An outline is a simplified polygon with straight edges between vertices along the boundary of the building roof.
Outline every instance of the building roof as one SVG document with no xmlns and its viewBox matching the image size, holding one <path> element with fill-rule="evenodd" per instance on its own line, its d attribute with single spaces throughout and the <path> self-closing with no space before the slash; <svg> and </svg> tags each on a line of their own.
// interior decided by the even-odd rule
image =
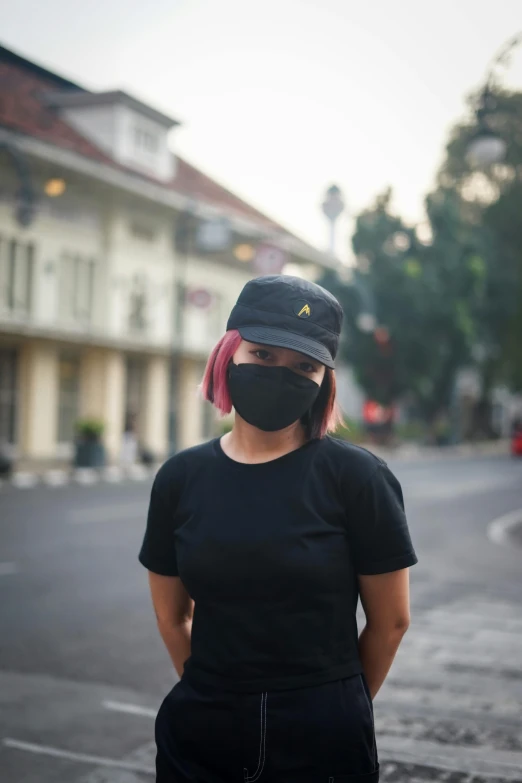
<svg viewBox="0 0 522 783">
<path fill-rule="evenodd" d="M 0 125 L 37 138 L 108 164 L 112 163 L 111 158 L 61 119 L 58 114 L 49 108 L 42 102 L 41 95 L 47 90 L 56 89 L 56 84 L 39 67 L 34 72 L 23 66 L 4 58 L 4 49 L 0 47 Z"/>
<path fill-rule="evenodd" d="M 293 236 L 289 231 L 192 165 L 176 155 L 176 174 L 170 182 L 165 183 L 143 175 L 130 168 L 121 165 L 63 120 L 47 98 L 60 92 L 66 103 L 96 99 L 96 94 L 91 93 L 75 83 L 61 77 L 0 45 L 0 126 L 74 152 L 108 166 L 129 172 L 136 176 L 151 180 L 165 188 L 234 212 L 240 217 L 249 218 L 265 228 Z M 101 95 L 115 95 L 120 93 L 103 93 Z"/>
<path fill-rule="evenodd" d="M 66 89 L 48 93 L 43 96 L 43 100 L 48 107 L 55 108 L 86 106 L 98 106 L 118 103 L 126 105 L 167 128 L 179 125 L 178 121 L 146 104 L 126 92 L 119 90 L 93 93 L 83 90 L 76 90 Z"/>
</svg>

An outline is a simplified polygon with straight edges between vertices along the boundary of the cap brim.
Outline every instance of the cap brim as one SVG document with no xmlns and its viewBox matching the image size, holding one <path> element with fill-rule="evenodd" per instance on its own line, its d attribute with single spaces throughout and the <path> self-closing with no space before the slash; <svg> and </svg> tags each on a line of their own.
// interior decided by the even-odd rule
<svg viewBox="0 0 522 783">
<path fill-rule="evenodd" d="M 329 368 L 334 369 L 335 365 L 334 360 L 329 352 L 322 344 L 303 335 L 294 333 L 284 329 L 261 326 L 242 326 L 237 328 L 242 338 L 246 341 L 294 350 L 318 361 Z"/>
</svg>

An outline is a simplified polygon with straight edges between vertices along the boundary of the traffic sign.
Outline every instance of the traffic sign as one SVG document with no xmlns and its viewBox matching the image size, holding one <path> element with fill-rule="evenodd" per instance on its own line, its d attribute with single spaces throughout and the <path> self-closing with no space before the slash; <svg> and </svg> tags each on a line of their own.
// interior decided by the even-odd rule
<svg viewBox="0 0 522 783">
<path fill-rule="evenodd" d="M 190 289 L 187 294 L 187 300 L 194 306 L 201 309 L 207 309 L 211 306 L 213 298 L 211 293 L 204 289 Z"/>
<path fill-rule="evenodd" d="M 266 243 L 258 245 L 253 261 L 253 265 L 256 271 L 261 275 L 280 274 L 287 262 L 287 255 L 285 251 L 279 247 Z"/>
</svg>

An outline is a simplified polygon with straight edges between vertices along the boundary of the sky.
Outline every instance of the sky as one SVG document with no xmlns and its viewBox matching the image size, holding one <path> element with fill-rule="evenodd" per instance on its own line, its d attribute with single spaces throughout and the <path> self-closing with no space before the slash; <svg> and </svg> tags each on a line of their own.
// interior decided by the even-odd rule
<svg viewBox="0 0 522 783">
<path fill-rule="evenodd" d="M 502 0 L 480 3 L 475 0 L 438 0 L 429 4 L 413 0 L 178 0 L 93 0 L 82 4 L 68 0 L 18 0 L 3 12 L 0 43 L 93 90 L 124 89 L 183 123 L 172 134 L 172 146 L 176 152 L 294 232 L 321 249 L 328 245 L 328 226 L 320 208 L 326 188 L 335 182 L 345 195 L 346 211 L 338 223 L 337 252 L 347 259 L 353 217 L 389 185 L 394 189 L 394 209 L 411 224 L 423 220 L 423 196 L 431 189 L 451 126 L 466 114 L 466 96 L 483 82 L 489 63 L 504 42 L 522 29 L 521 0 Z M 506 83 L 522 86 L 522 56 L 516 56 L 505 74 Z"/>
</svg>

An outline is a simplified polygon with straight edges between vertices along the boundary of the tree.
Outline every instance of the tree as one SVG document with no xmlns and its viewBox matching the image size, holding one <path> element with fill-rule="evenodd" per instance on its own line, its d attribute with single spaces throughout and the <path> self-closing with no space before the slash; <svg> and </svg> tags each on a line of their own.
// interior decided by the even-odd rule
<svg viewBox="0 0 522 783">
<path fill-rule="evenodd" d="M 453 191 L 459 200 L 463 224 L 480 233 L 483 245 L 483 256 L 486 266 L 481 307 L 474 315 L 478 329 L 479 345 L 486 349 L 480 362 L 483 378 L 483 394 L 486 399 L 493 384 L 502 380 L 515 389 L 522 390 L 522 353 L 520 349 L 520 336 L 522 332 L 522 222 L 520 216 L 522 208 L 522 93 L 508 91 L 495 87 L 492 96 L 495 109 L 488 116 L 488 127 L 506 144 L 506 155 L 502 162 L 476 170 L 467 152 L 470 143 L 480 130 L 474 113 L 468 122 L 458 124 L 452 131 L 445 158 L 438 175 L 438 187 Z M 473 106 L 477 97 L 471 96 L 469 103 Z"/>
<path fill-rule="evenodd" d="M 340 352 L 353 365 L 356 376 L 368 397 L 385 404 L 408 398 L 424 421 L 431 423 L 450 409 L 456 376 L 460 368 L 475 362 L 482 375 L 482 398 L 479 405 L 487 421 L 491 390 L 501 380 L 522 390 L 522 219 L 522 94 L 495 90 L 495 113 L 488 120 L 490 129 L 506 142 L 507 153 L 503 162 L 480 171 L 474 169 L 467 154 L 470 142 L 480 130 L 475 115 L 467 122 L 454 126 L 434 190 L 427 196 L 425 206 L 432 240 L 420 242 L 419 233 L 390 211 L 391 190 L 387 190 L 357 218 L 352 244 L 357 261 L 350 283 L 333 273 L 326 274 L 321 283 L 337 295 L 345 307 L 346 323 Z M 376 313 L 381 329 L 370 333 L 362 331 L 358 317 L 369 308 Z"/>
<path fill-rule="evenodd" d="M 356 285 L 344 285 L 331 274 L 323 279 L 323 284 L 339 297 L 344 306 L 346 317 L 345 335 L 342 345 L 343 357 L 353 365 L 357 379 L 368 396 L 383 404 L 388 404 L 407 398 L 425 421 L 431 423 L 449 406 L 456 369 L 468 357 L 471 346 L 469 308 L 459 293 L 468 289 L 479 265 L 470 263 L 463 275 L 462 255 L 471 253 L 470 248 L 445 254 L 445 263 L 439 263 L 443 239 L 438 235 L 436 244 L 429 248 L 420 243 L 415 232 L 390 211 L 391 190 L 378 197 L 373 206 L 358 217 L 352 242 L 357 261 L 354 277 Z M 360 330 L 358 318 L 369 301 L 381 327 L 370 334 Z M 445 193 L 443 198 L 433 200 L 432 214 L 434 221 L 441 211 L 450 215 L 455 205 Z M 447 228 L 446 218 L 440 223 Z M 358 289 L 366 293 L 362 296 L 357 293 Z"/>
</svg>

